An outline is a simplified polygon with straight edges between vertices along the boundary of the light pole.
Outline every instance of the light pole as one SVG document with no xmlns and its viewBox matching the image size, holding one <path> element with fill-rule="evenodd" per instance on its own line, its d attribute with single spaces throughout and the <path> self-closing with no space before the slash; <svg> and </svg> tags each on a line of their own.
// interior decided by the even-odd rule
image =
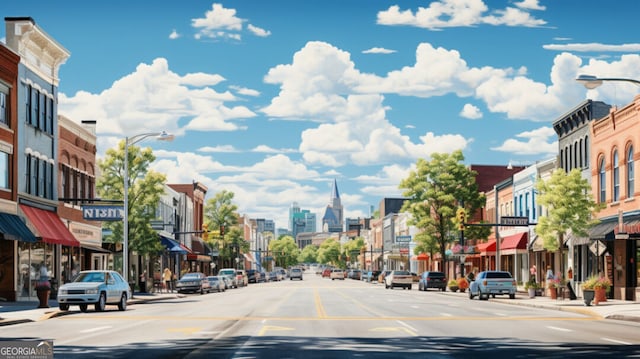
<svg viewBox="0 0 640 359">
<path fill-rule="evenodd" d="M 129 146 L 133 145 L 149 137 L 155 137 L 159 140 L 168 141 L 173 141 L 174 136 L 162 131 L 163 132 L 146 133 L 140 134 L 130 137 L 125 137 L 124 150 L 124 194 L 123 192 L 124 200 L 123 231 L 123 278 L 128 284 L 128 262 L 129 258 L 128 243 L 128 216 L 129 212 L 128 203 L 129 176 L 128 165 L 128 150 Z"/>
<path fill-rule="evenodd" d="M 633 83 L 640 86 L 640 81 L 638 80 L 626 78 L 600 78 L 596 76 L 591 75 L 581 74 L 576 79 L 576 81 L 584 85 L 588 89 L 594 89 L 600 86 L 605 81 L 617 81 L 628 82 Z"/>
</svg>

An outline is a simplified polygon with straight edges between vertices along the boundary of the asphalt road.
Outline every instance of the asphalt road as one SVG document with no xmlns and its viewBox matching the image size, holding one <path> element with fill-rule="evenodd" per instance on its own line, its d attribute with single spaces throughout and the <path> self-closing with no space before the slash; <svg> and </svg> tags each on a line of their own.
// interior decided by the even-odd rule
<svg viewBox="0 0 640 359">
<path fill-rule="evenodd" d="M 302 281 L 288 281 L 255 284 L 223 293 L 195 294 L 183 298 L 130 306 L 126 312 L 119 312 L 115 306 L 104 312 L 77 313 L 44 321 L 0 327 L 0 336 L 4 339 L 53 339 L 56 358 L 305 358 L 500 358 L 577 357 L 620 358 L 640 355 L 640 325 L 636 323 L 600 320 L 582 314 L 505 304 L 490 300 L 480 301 L 433 291 L 426 292 L 398 289 L 388 290 L 381 286 L 352 280 L 334 281 L 307 273 Z"/>
</svg>

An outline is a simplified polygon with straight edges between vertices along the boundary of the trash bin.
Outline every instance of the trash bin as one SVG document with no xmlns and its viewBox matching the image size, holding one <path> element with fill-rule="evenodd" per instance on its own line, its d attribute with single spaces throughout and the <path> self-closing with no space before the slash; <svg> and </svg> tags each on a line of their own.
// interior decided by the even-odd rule
<svg viewBox="0 0 640 359">
<path fill-rule="evenodd" d="M 51 289 L 49 297 L 49 299 L 53 299 L 53 300 L 57 299 L 58 284 L 58 280 L 54 278 L 52 278 L 49 280 Z"/>
</svg>

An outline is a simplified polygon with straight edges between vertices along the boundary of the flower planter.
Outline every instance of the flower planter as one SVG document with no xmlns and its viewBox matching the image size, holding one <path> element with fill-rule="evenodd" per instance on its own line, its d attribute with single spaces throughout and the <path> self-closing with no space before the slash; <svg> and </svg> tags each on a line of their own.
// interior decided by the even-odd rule
<svg viewBox="0 0 640 359">
<path fill-rule="evenodd" d="M 591 303 L 595 297 L 595 290 L 585 289 L 583 291 L 583 296 L 584 302 L 586 306 L 590 306 L 591 304 Z"/>
<path fill-rule="evenodd" d="M 597 288 L 594 290 L 595 294 L 594 302 L 597 306 L 600 302 L 605 302 L 607 301 L 606 294 L 606 289 L 604 288 Z"/>
<path fill-rule="evenodd" d="M 551 299 L 557 299 L 557 288 L 555 287 L 549 287 L 549 292 Z"/>
<path fill-rule="evenodd" d="M 456 286 L 449 286 L 449 290 L 452 292 L 457 292 L 459 288 Z"/>
<path fill-rule="evenodd" d="M 530 298 L 534 298 L 536 295 L 536 289 L 534 288 L 530 288 L 529 287 L 528 292 Z"/>
<path fill-rule="evenodd" d="M 36 290 L 38 299 L 39 299 L 39 304 L 38 308 L 49 308 L 49 306 L 48 302 L 51 290 L 48 288 L 46 289 L 38 289 Z"/>
</svg>

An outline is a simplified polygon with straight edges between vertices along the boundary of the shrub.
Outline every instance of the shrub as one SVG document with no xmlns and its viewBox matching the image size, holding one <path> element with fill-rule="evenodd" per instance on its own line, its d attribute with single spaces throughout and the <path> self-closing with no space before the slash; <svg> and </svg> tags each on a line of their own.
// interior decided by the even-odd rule
<svg viewBox="0 0 640 359">
<path fill-rule="evenodd" d="M 469 283 L 468 282 L 465 278 L 461 277 L 459 277 L 456 281 L 458 287 L 462 290 L 466 289 L 469 287 Z"/>
<path fill-rule="evenodd" d="M 583 289 L 605 289 L 608 293 L 612 285 L 610 280 L 606 277 L 602 276 L 591 276 L 582 285 Z"/>
</svg>

